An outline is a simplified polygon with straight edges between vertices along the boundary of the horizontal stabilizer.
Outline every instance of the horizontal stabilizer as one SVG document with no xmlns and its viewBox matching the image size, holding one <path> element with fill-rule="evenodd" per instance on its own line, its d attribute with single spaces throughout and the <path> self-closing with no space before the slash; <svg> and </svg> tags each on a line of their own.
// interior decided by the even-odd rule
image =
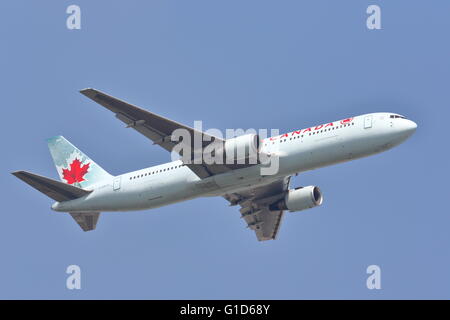
<svg viewBox="0 0 450 320">
<path fill-rule="evenodd" d="M 99 218 L 100 212 L 84 212 L 82 213 L 70 213 L 74 220 L 79 224 L 83 231 L 90 231 L 95 229 L 96 227 L 97 222 Z"/>
<path fill-rule="evenodd" d="M 76 199 L 88 194 L 93 191 L 85 190 L 71 185 L 45 177 L 35 174 L 24 171 L 18 171 L 11 173 L 34 188 L 41 192 L 45 194 L 49 197 L 59 202 L 64 201 Z"/>
</svg>

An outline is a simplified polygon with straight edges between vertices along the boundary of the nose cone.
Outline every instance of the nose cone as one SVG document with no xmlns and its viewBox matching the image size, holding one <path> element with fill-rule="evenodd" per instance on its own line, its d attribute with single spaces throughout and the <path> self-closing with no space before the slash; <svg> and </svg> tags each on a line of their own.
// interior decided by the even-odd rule
<svg viewBox="0 0 450 320">
<path fill-rule="evenodd" d="M 408 120 L 405 119 L 404 123 L 402 125 L 402 130 L 408 137 L 413 134 L 416 130 L 417 129 L 417 125 L 414 121 Z"/>
<path fill-rule="evenodd" d="M 416 130 L 418 125 L 414 122 L 410 120 L 406 119 L 395 119 L 397 120 L 394 125 L 395 131 L 395 135 L 394 133 L 392 144 L 397 145 L 403 142 L 409 138 Z"/>
</svg>

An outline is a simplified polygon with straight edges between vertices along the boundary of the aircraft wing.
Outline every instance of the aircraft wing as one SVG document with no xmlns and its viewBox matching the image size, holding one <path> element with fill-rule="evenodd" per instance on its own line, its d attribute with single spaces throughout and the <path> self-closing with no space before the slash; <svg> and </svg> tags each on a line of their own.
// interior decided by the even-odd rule
<svg viewBox="0 0 450 320">
<path fill-rule="evenodd" d="M 247 227 L 255 231 L 257 239 L 261 241 L 276 239 L 277 234 L 281 224 L 284 212 L 281 210 L 274 211 L 269 209 L 269 205 L 283 198 L 285 190 L 288 190 L 290 181 L 290 176 L 286 177 L 264 186 L 246 190 L 243 192 L 228 194 L 224 196 L 230 203 L 230 205 L 239 205 L 240 207 L 241 218 L 243 218 L 247 224 Z"/>
<path fill-rule="evenodd" d="M 123 101 L 92 88 L 88 88 L 79 91 L 84 95 L 116 114 L 116 117 L 127 125 L 150 139 L 153 143 L 162 147 L 170 153 L 179 142 L 171 140 L 172 133 L 177 129 L 185 129 L 191 134 L 191 141 L 190 150 L 194 150 L 194 135 L 197 134 L 202 137 L 202 149 L 214 141 L 224 143 L 223 139 L 209 135 L 169 119 L 163 117 Z M 201 178 L 205 178 L 217 174 L 226 172 L 240 167 L 239 165 L 217 164 L 194 164 L 192 160 L 190 164 L 185 164 Z"/>
</svg>

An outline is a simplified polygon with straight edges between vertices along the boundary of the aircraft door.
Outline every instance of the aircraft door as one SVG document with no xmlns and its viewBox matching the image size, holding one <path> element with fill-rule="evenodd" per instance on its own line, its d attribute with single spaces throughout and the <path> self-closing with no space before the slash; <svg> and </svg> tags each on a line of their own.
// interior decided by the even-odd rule
<svg viewBox="0 0 450 320">
<path fill-rule="evenodd" d="M 113 190 L 116 191 L 120 189 L 121 185 L 121 178 L 120 176 L 115 178 L 114 177 L 113 184 Z"/>
<path fill-rule="evenodd" d="M 364 121 L 364 129 L 367 129 L 372 127 L 372 115 L 367 115 L 369 116 L 365 116 Z"/>
</svg>

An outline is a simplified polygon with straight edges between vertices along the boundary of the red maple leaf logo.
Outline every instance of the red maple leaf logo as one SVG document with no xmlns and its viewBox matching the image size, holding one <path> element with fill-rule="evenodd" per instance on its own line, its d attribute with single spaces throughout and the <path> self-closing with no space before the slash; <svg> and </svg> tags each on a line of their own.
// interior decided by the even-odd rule
<svg viewBox="0 0 450 320">
<path fill-rule="evenodd" d="M 89 168 L 90 164 L 90 163 L 84 164 L 86 165 L 81 165 L 82 163 L 76 157 L 75 159 L 70 165 L 70 170 L 68 169 L 63 169 L 62 171 L 63 175 L 63 179 L 65 179 L 66 180 L 68 184 L 72 184 L 76 182 L 80 182 L 85 181 L 84 176 L 87 172 Z"/>
</svg>

